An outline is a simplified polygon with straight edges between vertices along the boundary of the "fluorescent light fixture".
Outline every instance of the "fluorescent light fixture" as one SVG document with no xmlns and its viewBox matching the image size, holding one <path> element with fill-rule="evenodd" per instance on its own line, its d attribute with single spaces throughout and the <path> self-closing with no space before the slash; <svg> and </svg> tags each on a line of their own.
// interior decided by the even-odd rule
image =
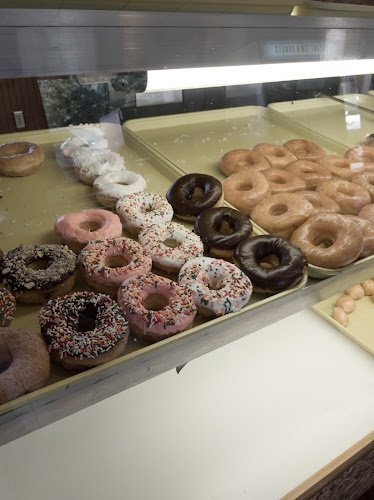
<svg viewBox="0 0 374 500">
<path fill-rule="evenodd" d="M 340 76 L 369 74 L 374 73 L 374 59 L 364 59 L 360 60 L 346 60 L 266 64 L 239 66 L 175 69 L 153 70 L 148 71 L 148 80 L 146 92 L 152 92 L 170 90 L 214 87 L 271 82 L 296 80 Z"/>
</svg>

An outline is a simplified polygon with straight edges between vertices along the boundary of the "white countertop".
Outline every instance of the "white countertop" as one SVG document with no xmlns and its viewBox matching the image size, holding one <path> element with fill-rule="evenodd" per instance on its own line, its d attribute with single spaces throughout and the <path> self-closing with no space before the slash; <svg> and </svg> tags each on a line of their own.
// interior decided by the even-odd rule
<svg viewBox="0 0 374 500">
<path fill-rule="evenodd" d="M 374 429 L 374 358 L 312 312 L 306 310 L 188 363 L 179 374 L 172 370 L 0 448 L 0 471 L 1 499 L 6 500 L 114 499 L 139 500 L 194 500 L 279 499 Z"/>
</svg>

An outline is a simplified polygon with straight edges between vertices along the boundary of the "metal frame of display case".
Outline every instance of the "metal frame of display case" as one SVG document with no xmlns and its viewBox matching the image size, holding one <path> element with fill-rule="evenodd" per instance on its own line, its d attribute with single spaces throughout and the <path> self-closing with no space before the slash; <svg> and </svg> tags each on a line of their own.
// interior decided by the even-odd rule
<svg viewBox="0 0 374 500">
<path fill-rule="evenodd" d="M 135 71 L 165 68 L 250 64 L 338 59 L 359 59 L 372 57 L 370 49 L 374 44 L 374 30 L 372 21 L 364 19 L 328 18 L 215 14 L 85 11 L 66 11 L 1 9 L 0 14 L 0 78 L 35 77 L 89 73 Z M 0 444 L 6 443 L 82 409 L 226 344 L 308 307 L 374 275 L 374 261 L 364 264 L 358 263 L 354 268 L 323 281 L 309 280 L 308 286 L 291 297 L 284 296 L 245 315 L 214 326 L 207 325 L 197 334 L 160 347 L 147 354 L 135 355 L 126 363 L 0 416 Z M 285 43 L 301 48 L 292 54 L 285 53 L 275 54 L 274 48 Z"/>
</svg>

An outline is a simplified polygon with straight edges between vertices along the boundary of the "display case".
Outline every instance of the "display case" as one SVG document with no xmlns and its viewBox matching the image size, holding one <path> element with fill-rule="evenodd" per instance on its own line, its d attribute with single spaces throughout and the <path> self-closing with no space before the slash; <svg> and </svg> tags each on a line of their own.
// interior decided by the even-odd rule
<svg viewBox="0 0 374 500">
<path fill-rule="evenodd" d="M 374 31 L 371 20 L 360 18 L 303 17 L 280 15 L 246 15 L 207 13 L 134 12 L 1 9 L 0 14 L 0 84 L 12 81 L 14 95 L 22 93 L 21 81 L 36 79 L 39 87 L 34 89 L 24 128 L 17 115 L 0 120 L 3 126 L 0 142 L 26 141 L 39 144 L 46 153 L 45 163 L 35 175 L 22 178 L 1 177 L 1 248 L 6 252 L 21 244 L 57 243 L 52 224 L 63 214 L 99 207 L 91 187 L 77 180 L 70 161 L 63 157 L 60 145 L 74 134 L 79 134 L 79 122 L 98 121 L 111 148 L 124 158 L 128 169 L 143 175 L 150 191 L 164 195 L 172 183 L 181 176 L 192 172 L 208 173 L 224 180 L 218 164 L 222 155 L 231 150 L 251 147 L 263 142 L 278 144 L 297 138 L 314 141 L 331 154 L 343 156 L 346 150 L 356 146 L 374 131 L 371 99 L 373 64 Z M 374 257 L 368 257 L 336 271 L 324 272 L 310 266 L 309 276 L 290 290 L 267 297 L 257 296 L 239 312 L 208 320 L 198 320 L 191 329 L 149 346 L 130 340 L 124 356 L 90 370 L 71 374 L 56 368 L 47 386 L 0 406 L 0 442 L 4 444 L 173 368 L 179 369 L 191 360 L 326 299 L 374 275 Z M 192 70 L 226 67 L 210 84 L 210 75 L 197 73 L 195 80 L 187 81 L 187 74 L 182 74 L 182 83 L 170 83 L 171 74 L 159 85 L 153 78 L 167 70 Z M 11 326 L 26 327 L 39 334 L 38 315 L 40 306 L 21 305 Z M 58 90 L 52 84 L 66 79 L 73 87 L 69 103 L 57 100 Z M 45 114 L 41 125 L 31 125 L 42 95 Z M 325 63 L 319 78 L 307 69 L 317 63 Z M 14 96 L 3 87 L 4 110 Z M 302 111 L 311 108 L 313 120 Z M 82 279 L 76 289 L 86 289 Z M 336 128 L 334 120 L 338 120 L 342 130 Z M 254 234 L 265 233 L 258 226 Z M 335 62 L 345 63 L 336 69 Z M 241 67 L 238 78 L 235 69 Z"/>
</svg>

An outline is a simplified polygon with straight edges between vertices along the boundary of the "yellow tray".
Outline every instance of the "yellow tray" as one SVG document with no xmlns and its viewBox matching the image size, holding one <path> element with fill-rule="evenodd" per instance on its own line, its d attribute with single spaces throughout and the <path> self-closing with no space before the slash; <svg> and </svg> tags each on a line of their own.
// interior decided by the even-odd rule
<svg viewBox="0 0 374 500">
<path fill-rule="evenodd" d="M 18 178 L 0 177 L 1 210 L 0 215 L 2 222 L 0 244 L 1 249 L 6 252 L 21 244 L 58 243 L 53 228 L 55 220 L 63 214 L 90 208 L 103 208 L 98 203 L 91 187 L 77 181 L 71 163 L 63 159 L 60 152 L 60 143 L 70 136 L 71 130 L 67 129 L 0 135 L 0 144 L 13 141 L 28 141 L 40 144 L 44 149 L 46 158 L 40 169 L 32 176 Z M 129 340 L 126 355 L 102 366 L 80 373 L 70 372 L 56 365 L 52 365 L 52 375 L 46 387 L 5 404 L 0 405 L 0 415 L 83 381 L 95 375 L 157 349 L 168 343 L 178 342 L 179 339 L 198 334 L 204 327 L 205 319 L 197 316 L 192 329 L 150 346 L 145 346 L 133 340 Z M 150 191 L 164 195 L 171 184 L 183 174 L 177 168 L 150 155 L 147 150 L 142 151 L 139 147 L 137 151 L 124 145 L 117 151 L 124 157 L 127 168 L 142 175 L 146 180 Z M 38 321 L 39 306 L 17 304 L 16 315 L 10 326 L 26 328 L 38 334 L 40 333 Z M 262 304 L 270 302 L 286 294 L 295 292 L 305 286 L 307 279 L 306 275 L 301 283 L 291 290 L 265 299 L 258 295 L 253 295 L 248 305 L 239 312 L 220 318 L 209 320 L 209 324 L 226 321 L 235 316 L 246 313 Z M 76 286 L 77 290 L 90 289 L 80 277 Z M 185 223 L 190 229 L 193 224 Z"/>
<path fill-rule="evenodd" d="M 214 176 L 222 181 L 226 178 L 219 166 L 220 159 L 224 153 L 233 149 L 250 148 L 261 142 L 267 142 L 281 145 L 288 140 L 296 138 L 307 139 L 317 143 L 325 149 L 328 154 L 342 155 L 347 151 L 345 147 L 315 132 L 297 124 L 280 113 L 268 108 L 253 106 L 248 106 L 219 110 L 190 113 L 132 120 L 126 121 L 124 129 L 125 138 L 142 147 L 169 164 L 177 166 L 186 173 L 203 172 Z M 335 275 L 348 268 L 329 269 L 308 265 L 308 274 L 313 277 L 321 279 Z M 265 230 L 256 225 L 257 230 L 266 234 Z M 374 257 L 367 257 L 368 261 Z"/>
<path fill-rule="evenodd" d="M 350 105 L 352 94 L 347 100 L 347 104 L 341 103 L 327 97 L 274 103 L 269 104 L 269 108 L 278 111 L 294 121 L 298 124 L 309 127 L 311 130 L 318 131 L 323 134 L 344 146 L 343 155 L 348 148 L 354 147 L 360 144 L 368 134 L 372 134 L 374 130 L 374 114 L 369 107 L 367 111 Z M 357 97 L 365 108 L 370 102 L 371 97 L 367 96 Z M 345 96 L 335 96 L 339 99 L 343 99 Z"/>
<path fill-rule="evenodd" d="M 356 308 L 349 316 L 349 323 L 346 328 L 333 319 L 331 316 L 332 311 L 336 301 L 339 297 L 344 295 L 344 293 L 340 293 L 321 302 L 311 307 L 313 311 L 340 331 L 371 354 L 374 356 L 374 332 L 373 328 L 374 316 L 374 303 L 371 296 L 365 296 L 361 299 L 356 301 Z"/>
</svg>

